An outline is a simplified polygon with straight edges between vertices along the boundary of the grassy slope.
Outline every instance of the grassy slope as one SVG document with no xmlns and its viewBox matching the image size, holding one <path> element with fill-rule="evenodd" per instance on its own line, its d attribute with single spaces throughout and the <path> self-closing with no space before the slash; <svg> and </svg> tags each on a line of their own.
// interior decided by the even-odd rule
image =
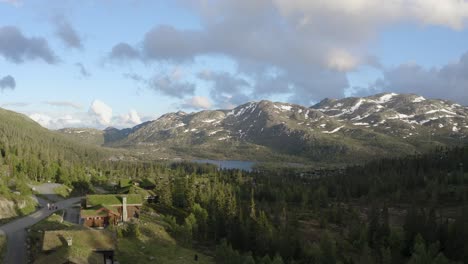
<svg viewBox="0 0 468 264">
<path fill-rule="evenodd" d="M 214 263 L 214 260 L 210 257 L 191 249 L 185 248 L 179 245 L 166 231 L 162 222 L 158 221 L 158 218 L 142 215 L 141 220 L 140 229 L 142 234 L 140 239 L 123 237 L 118 239 L 118 249 L 116 253 L 116 258 L 121 263 L 166 263 L 183 264 L 192 262 L 196 253 L 200 257 L 197 263 L 206 264 Z M 42 240 L 42 231 L 51 230 L 73 230 L 82 228 L 83 227 L 73 225 L 66 222 L 60 223 L 61 218 L 58 214 L 54 214 L 33 226 L 30 234 L 31 244 L 34 246 L 31 248 L 33 259 L 37 259 L 38 263 L 50 262 L 54 257 L 61 258 L 60 252 L 54 256 L 49 256 L 41 254 Z M 92 253 L 84 249 L 79 255 L 85 252 Z M 72 252 L 68 252 L 68 254 L 77 255 Z M 1 236 L 0 238 L 0 247 L 1 245 Z"/>
<path fill-rule="evenodd" d="M 197 254 L 199 258 L 197 263 L 204 264 L 214 263 L 214 260 L 210 257 L 190 249 L 180 246 L 166 231 L 163 223 L 157 220 L 157 218 L 143 215 L 142 214 L 140 228 L 142 234 L 139 239 L 133 238 L 120 238 L 118 244 L 118 250 L 116 258 L 118 259 L 120 263 L 166 263 L 181 264 L 192 263 L 194 259 L 194 255 Z"/>
</svg>

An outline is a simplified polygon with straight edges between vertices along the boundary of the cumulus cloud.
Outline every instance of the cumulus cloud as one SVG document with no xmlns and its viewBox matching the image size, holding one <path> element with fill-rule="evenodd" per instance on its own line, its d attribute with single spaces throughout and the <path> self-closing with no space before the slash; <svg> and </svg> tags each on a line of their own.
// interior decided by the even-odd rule
<svg viewBox="0 0 468 264">
<path fill-rule="evenodd" d="M 343 97 L 348 86 L 347 72 L 354 70 L 364 64 L 374 67 L 381 67 L 374 57 L 366 52 L 367 47 L 381 29 L 390 25 L 405 22 L 427 25 L 436 25 L 458 30 L 463 28 L 468 17 L 468 2 L 457 0 L 396 0 L 383 3 L 379 0 L 335 0 L 319 1 L 297 0 L 239 0 L 235 1 L 225 0 L 213 1 L 199 0 L 181 1 L 183 5 L 199 16 L 201 27 L 198 29 L 181 29 L 168 25 L 158 25 L 147 32 L 142 38 L 141 45 L 130 47 L 125 44 L 125 49 L 130 51 L 132 60 L 138 56 L 145 63 L 153 61 L 160 62 L 185 63 L 194 61 L 197 57 L 204 56 L 220 55 L 233 61 L 237 67 L 234 78 L 248 79 L 251 85 L 248 92 L 244 91 L 238 96 L 249 96 L 284 93 L 291 93 L 290 100 L 299 103 L 308 103 L 324 98 L 322 96 Z M 212 93 L 214 102 L 225 100 L 224 91 Z M 278 69 L 282 74 L 272 75 L 268 74 L 271 68 Z M 271 92 L 267 86 L 272 86 Z"/>
<path fill-rule="evenodd" d="M 87 77 L 91 76 L 91 73 L 86 69 L 82 63 L 75 63 L 75 66 L 78 67 L 80 73 L 82 77 Z"/>
<path fill-rule="evenodd" d="M 126 43 L 121 42 L 121 43 L 116 44 L 112 49 L 109 55 L 110 60 L 111 59 L 121 60 L 130 59 L 135 59 L 139 58 L 139 51 L 134 48 L 128 44 Z"/>
<path fill-rule="evenodd" d="M 16 85 L 16 81 L 15 80 L 11 75 L 8 75 L 1 78 L 0 79 L 0 90 L 3 91 L 6 89 L 11 89 L 11 90 L 15 89 Z"/>
<path fill-rule="evenodd" d="M 346 51 L 342 50 L 332 50 L 329 54 L 327 60 L 327 66 L 331 69 L 333 69 L 346 72 L 356 68 L 359 63 L 359 59 L 356 58 L 352 55 Z"/>
<path fill-rule="evenodd" d="M 378 0 L 336 0 L 318 1 L 296 0 L 274 0 L 274 2 L 282 14 L 286 16 L 297 16 L 303 24 L 318 22 L 318 19 L 325 15 L 331 15 L 342 16 L 343 23 L 353 20 L 354 23 L 359 23 L 363 26 L 370 27 L 400 21 L 411 20 L 423 24 L 444 26 L 456 29 L 460 29 L 464 27 L 464 23 L 468 16 L 468 2 L 461 0 L 446 0 L 442 1 L 436 0 L 396 0 L 383 2 Z M 359 17 L 359 19 L 352 19 Z"/>
<path fill-rule="evenodd" d="M 158 72 L 151 77 L 147 78 L 137 74 L 131 73 L 124 74 L 124 77 L 128 78 L 143 84 L 148 88 L 155 91 L 167 96 L 181 99 L 187 96 L 194 94 L 195 88 L 195 84 L 185 80 L 185 74 L 183 70 L 179 67 L 175 67 L 168 72 L 164 71 Z"/>
<path fill-rule="evenodd" d="M 43 38 L 39 37 L 31 37 L 29 38 L 24 36 L 19 29 L 13 26 L 5 26 L 0 28 L 0 55 L 6 59 L 12 62 L 17 63 L 21 63 L 27 60 L 41 59 L 46 62 L 50 64 L 56 63 L 58 59 L 54 53 L 50 48 L 47 41 Z"/>
<path fill-rule="evenodd" d="M 154 90 L 158 91 L 165 95 L 177 98 L 182 98 L 188 95 L 192 95 L 196 89 L 194 84 L 184 80 L 184 75 L 183 71 L 179 68 L 175 68 L 171 73 L 167 74 L 158 74 L 152 77 L 149 81 L 149 87 Z"/>
<path fill-rule="evenodd" d="M 49 116 L 44 114 L 39 113 L 36 113 L 29 115 L 30 118 L 41 125 L 41 126 L 45 127 L 49 127 L 52 120 L 53 119 Z"/>
<path fill-rule="evenodd" d="M 95 119 L 99 125 L 103 125 L 106 126 L 111 124 L 112 118 L 112 112 L 113 112 L 111 107 L 107 105 L 103 102 L 99 100 L 94 100 L 91 105 L 88 112 L 93 116 L 95 117 Z"/>
<path fill-rule="evenodd" d="M 61 107 L 68 107 L 79 110 L 83 108 L 80 104 L 68 101 L 47 101 L 42 103 L 52 106 Z"/>
<path fill-rule="evenodd" d="M 185 100 L 185 101 L 182 105 L 183 108 L 196 109 L 205 109 L 203 110 L 210 109 L 212 106 L 212 104 L 209 98 L 202 96 L 195 96 Z"/>
<path fill-rule="evenodd" d="M 414 93 L 433 98 L 447 98 L 468 105 L 468 51 L 456 62 L 448 64 L 439 68 L 425 68 L 415 63 L 408 63 L 400 65 L 394 68 L 385 69 L 383 73 L 383 77 L 378 79 L 367 87 L 356 87 L 358 93 L 368 92 L 373 93 L 377 91 L 390 91 L 402 93 Z"/>
<path fill-rule="evenodd" d="M 77 32 L 66 18 L 62 16 L 57 16 L 54 20 L 54 24 L 56 28 L 55 33 L 58 38 L 69 48 L 82 49 L 83 47 L 82 41 L 78 33 Z"/>
<path fill-rule="evenodd" d="M 134 126 L 142 123 L 142 120 L 137 111 L 132 109 L 126 114 L 118 116 L 120 117 L 114 122 L 120 127 L 132 127 Z"/>
<path fill-rule="evenodd" d="M 218 72 L 204 71 L 198 74 L 198 78 L 211 83 L 212 85 L 210 95 L 219 107 L 226 108 L 230 108 L 235 105 L 238 105 L 244 103 L 249 100 L 249 98 L 246 93 L 246 90 L 252 88 L 249 82 L 243 78 L 235 76 L 229 73 L 225 72 Z"/>
<path fill-rule="evenodd" d="M 76 118 L 71 115 L 67 114 L 68 115 L 58 116 L 50 115 L 42 113 L 33 113 L 28 116 L 37 123 L 46 128 L 53 129 L 59 129 L 69 127 L 79 127 L 84 125 L 81 120 Z"/>
<path fill-rule="evenodd" d="M 94 100 L 92 103 L 88 111 L 84 112 L 81 111 L 72 113 L 54 112 L 37 112 L 27 113 L 28 116 L 42 126 L 51 129 L 57 129 L 73 127 L 76 128 L 93 128 L 102 129 L 109 126 L 120 128 L 132 127 L 146 121 L 154 119 L 155 117 L 146 116 L 142 117 L 136 110 L 132 109 L 127 114 L 113 115 L 113 109 L 100 100 Z M 67 102 L 46 102 L 59 106 L 69 106 Z M 8 105 L 13 105 L 13 103 Z"/>
</svg>

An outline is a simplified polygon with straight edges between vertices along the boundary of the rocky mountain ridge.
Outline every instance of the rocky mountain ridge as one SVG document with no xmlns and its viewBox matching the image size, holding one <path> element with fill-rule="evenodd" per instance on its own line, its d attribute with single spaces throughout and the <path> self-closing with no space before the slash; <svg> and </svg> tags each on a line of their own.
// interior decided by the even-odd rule
<svg viewBox="0 0 468 264">
<path fill-rule="evenodd" d="M 457 144 L 465 140 L 468 133 L 468 108 L 446 100 L 427 99 L 419 95 L 386 93 L 367 97 L 351 97 L 338 100 L 326 99 L 313 106 L 309 107 L 293 104 L 267 101 L 251 102 L 241 105 L 231 110 L 208 110 L 192 113 L 179 112 L 166 114 L 155 120 L 125 130 L 107 129 L 103 132 L 105 146 L 136 149 L 145 154 L 167 153 L 214 158 L 264 159 L 266 154 L 277 159 L 296 157 L 311 161 L 324 161 L 333 159 L 344 163 L 357 155 L 365 160 L 372 157 L 419 152 L 431 146 L 438 145 L 442 146 Z"/>
</svg>

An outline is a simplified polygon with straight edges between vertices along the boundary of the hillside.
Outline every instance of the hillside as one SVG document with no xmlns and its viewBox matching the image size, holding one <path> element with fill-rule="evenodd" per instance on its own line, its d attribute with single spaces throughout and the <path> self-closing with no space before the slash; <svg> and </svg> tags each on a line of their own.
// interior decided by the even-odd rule
<svg viewBox="0 0 468 264">
<path fill-rule="evenodd" d="M 237 107 L 231 110 L 217 110 L 192 113 L 179 112 L 166 114 L 155 120 L 130 129 L 118 130 L 114 128 L 94 133 L 93 142 L 104 142 L 105 146 L 129 148 L 152 157 L 198 157 L 218 159 L 235 159 L 299 161 L 304 162 L 337 162 L 341 163 L 366 160 L 372 158 L 409 154 L 425 151 L 434 146 L 454 145 L 463 142 L 468 131 L 468 108 L 449 101 L 428 99 L 415 95 L 380 94 L 374 96 L 359 98 L 347 98 L 340 100 L 326 99 L 312 107 L 268 101 L 252 102 Z M 77 137 L 91 137 L 89 130 L 67 130 L 67 134 Z"/>
<path fill-rule="evenodd" d="M 75 164 L 93 164 L 100 161 L 108 159 L 115 151 L 110 151 L 95 145 L 89 145 L 69 138 L 60 133 L 48 130 L 44 128 L 26 116 L 10 111 L 0 109 L 0 175 L 6 175 L 11 176 L 16 179 L 22 179 L 26 176 L 36 181 L 46 180 L 59 177 L 65 173 L 64 168 L 68 170 Z"/>
</svg>

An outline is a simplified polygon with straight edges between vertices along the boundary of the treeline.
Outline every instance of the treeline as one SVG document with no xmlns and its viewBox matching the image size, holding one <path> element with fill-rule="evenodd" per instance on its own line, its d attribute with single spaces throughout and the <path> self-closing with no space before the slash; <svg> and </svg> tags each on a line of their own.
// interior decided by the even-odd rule
<svg viewBox="0 0 468 264">
<path fill-rule="evenodd" d="M 18 191 L 23 194 L 31 193 L 26 184 L 32 181 L 39 182 L 51 181 L 66 182 L 70 183 L 87 177 L 87 172 L 89 168 L 96 167 L 98 163 L 110 156 L 110 153 L 102 149 L 96 147 L 84 145 L 68 139 L 57 133 L 52 132 L 46 129 L 24 116 L 16 113 L 0 109 L 0 152 L 0 193 L 3 197 L 11 195 L 11 190 Z"/>
<path fill-rule="evenodd" d="M 468 155 L 467 148 L 458 148 L 450 150 L 440 149 L 430 154 L 398 159 L 390 159 L 375 161 L 364 166 L 355 166 L 332 173 L 325 173 L 327 177 L 310 177 L 292 170 L 243 172 L 238 170 L 218 170 L 212 165 L 185 163 L 159 163 L 102 161 L 93 168 L 81 168 L 82 174 L 87 175 L 79 180 L 89 188 L 95 185 L 115 184 L 120 179 L 148 180 L 155 183 L 155 193 L 160 197 L 155 209 L 164 215 L 169 229 L 178 240 L 188 246 L 199 246 L 215 248 L 217 263 L 449 263 L 457 261 L 467 263 L 468 244 L 465 240 L 468 228 L 467 212 L 464 208 L 464 195 L 468 183 L 462 164 L 466 163 Z M 397 216 L 389 212 L 396 207 L 401 208 Z"/>
<path fill-rule="evenodd" d="M 25 193 L 30 191 L 26 184 L 32 181 L 53 181 L 72 186 L 81 193 L 91 192 L 94 185 L 115 185 L 122 179 L 147 180 L 156 184 L 154 190 L 160 201 L 154 207 L 159 213 L 164 214 L 168 228 L 180 242 L 190 246 L 201 246 L 215 249 L 217 263 L 444 263 L 459 262 L 468 263 L 468 230 L 468 210 L 464 209 L 468 182 L 464 167 L 468 165 L 468 148 L 441 149 L 429 154 L 403 158 L 378 160 L 365 165 L 348 167 L 343 171 L 310 177 L 292 170 L 256 171 L 249 173 L 237 170 L 218 170 L 212 165 L 182 163 L 113 161 L 100 149 L 78 144 L 41 128 L 37 124 L 25 122 L 24 117 L 8 114 L 5 123 L 0 124 L 0 164 L 1 182 L 0 195 L 9 195 L 13 189 Z M 397 214 L 393 212 L 395 208 L 400 208 Z"/>
<path fill-rule="evenodd" d="M 467 263 L 468 244 L 465 240 L 468 228 L 467 211 L 464 207 L 464 195 L 468 182 L 461 166 L 468 158 L 466 147 L 449 150 L 440 149 L 433 153 L 405 159 L 390 159 L 373 162 L 365 166 L 351 167 L 336 175 L 318 179 L 310 179 L 295 172 L 258 172 L 248 173 L 235 170 L 219 171 L 211 169 L 202 170 L 191 167 L 197 165 L 185 164 L 173 165 L 169 177 L 158 180 L 156 191 L 160 196 L 160 204 L 155 208 L 164 214 L 172 232 L 182 243 L 212 246 L 217 244 L 217 262 L 222 263 L 290 263 L 448 263 L 459 261 Z M 388 212 L 393 207 L 401 208 L 396 216 Z"/>
</svg>

